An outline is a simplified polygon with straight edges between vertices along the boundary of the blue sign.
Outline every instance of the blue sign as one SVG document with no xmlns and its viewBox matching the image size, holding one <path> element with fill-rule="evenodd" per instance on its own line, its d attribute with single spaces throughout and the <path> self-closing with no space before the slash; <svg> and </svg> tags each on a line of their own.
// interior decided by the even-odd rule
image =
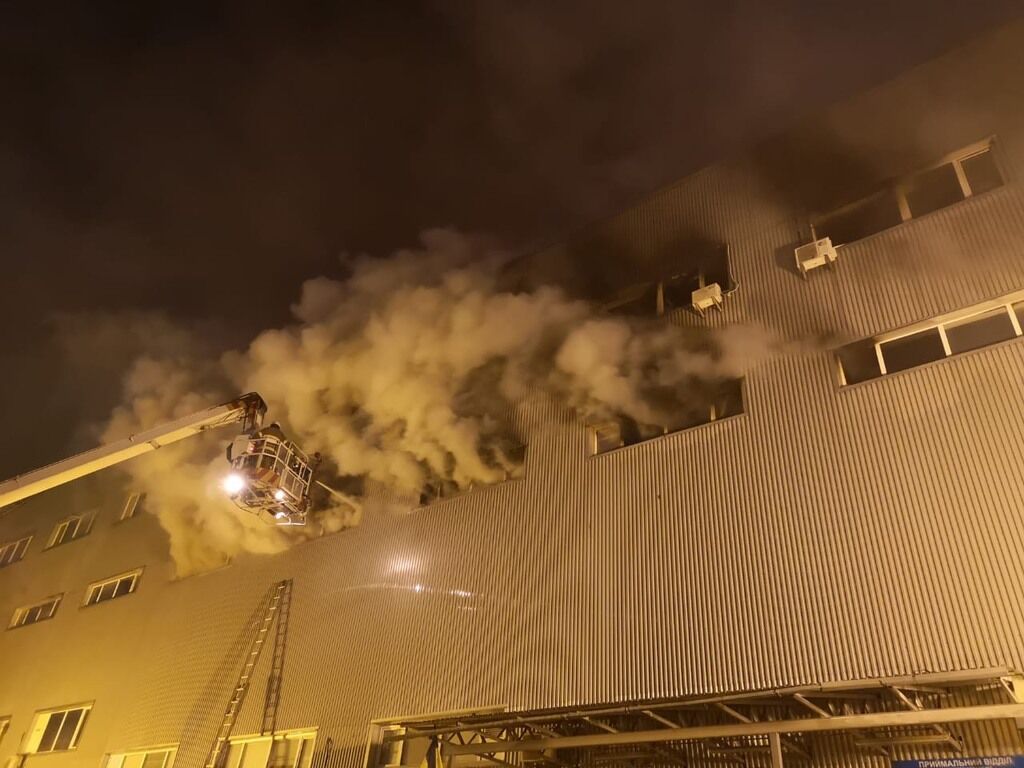
<svg viewBox="0 0 1024 768">
<path fill-rule="evenodd" d="M 892 768 L 1024 768 L 1024 755 L 1009 755 L 1009 756 L 967 757 L 957 757 L 911 760 L 892 761 Z"/>
</svg>

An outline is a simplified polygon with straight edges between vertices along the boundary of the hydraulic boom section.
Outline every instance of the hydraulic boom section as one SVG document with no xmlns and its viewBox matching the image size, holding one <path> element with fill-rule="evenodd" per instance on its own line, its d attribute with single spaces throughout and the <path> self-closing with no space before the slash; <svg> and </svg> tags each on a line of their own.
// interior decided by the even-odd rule
<svg viewBox="0 0 1024 768">
<path fill-rule="evenodd" d="M 267 407 L 259 393 L 248 393 L 226 403 L 160 425 L 0 483 L 0 508 L 93 473 L 209 430 L 233 424 L 240 425 L 243 433 L 228 450 L 232 473 L 225 478 L 224 488 L 239 507 L 275 524 L 303 524 L 310 505 L 309 496 L 313 472 L 319 462 L 318 454 L 311 459 L 283 435 L 277 424 L 261 428 Z"/>
</svg>

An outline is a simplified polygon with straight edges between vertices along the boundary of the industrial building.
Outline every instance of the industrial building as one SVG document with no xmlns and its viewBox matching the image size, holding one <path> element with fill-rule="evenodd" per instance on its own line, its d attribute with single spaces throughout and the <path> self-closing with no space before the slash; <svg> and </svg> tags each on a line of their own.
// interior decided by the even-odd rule
<svg viewBox="0 0 1024 768">
<path fill-rule="evenodd" d="M 0 766 L 188 766 L 362 768 L 420 764 L 543 766 L 747 765 L 886 766 L 892 761 L 961 758 L 941 765 L 1011 765 L 1023 751 L 1024 591 L 1024 476 L 1022 472 L 1024 329 L 1024 22 L 1002 27 L 720 164 L 700 171 L 573 239 L 522 260 L 508 278 L 520 285 L 551 281 L 618 311 L 656 315 L 695 328 L 747 323 L 770 329 L 793 343 L 655 434 L 627 423 L 585 424 L 554 407 L 531 418 L 522 477 L 429 503 L 406 514 L 368 514 L 358 527 L 304 542 L 279 555 L 240 557 L 216 571 L 175 579 L 164 531 L 113 470 L 0 511 Z M 244 677 L 247 694 L 229 728 L 224 715 Z"/>
</svg>

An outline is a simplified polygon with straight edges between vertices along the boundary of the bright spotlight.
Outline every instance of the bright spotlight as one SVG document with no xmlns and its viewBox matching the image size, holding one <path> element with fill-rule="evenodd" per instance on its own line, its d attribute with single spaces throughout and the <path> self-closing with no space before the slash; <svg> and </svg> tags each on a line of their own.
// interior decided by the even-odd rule
<svg viewBox="0 0 1024 768">
<path fill-rule="evenodd" d="M 246 484 L 244 477 L 237 473 L 231 473 L 224 478 L 222 482 L 223 489 L 228 495 L 233 496 L 237 494 L 243 490 Z"/>
<path fill-rule="evenodd" d="M 281 489 L 276 489 L 273 495 L 275 500 L 279 501 L 283 501 L 286 496 L 285 492 Z"/>
</svg>

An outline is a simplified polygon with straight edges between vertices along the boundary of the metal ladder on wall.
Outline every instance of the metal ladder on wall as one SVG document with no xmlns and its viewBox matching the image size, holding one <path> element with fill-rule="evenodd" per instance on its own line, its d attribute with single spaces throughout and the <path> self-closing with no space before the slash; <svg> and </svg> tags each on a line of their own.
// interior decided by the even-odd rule
<svg viewBox="0 0 1024 768">
<path fill-rule="evenodd" d="M 272 734 L 276 729 L 276 720 L 284 668 L 284 661 L 289 619 L 291 596 L 291 579 L 281 583 L 284 587 L 280 593 L 277 611 L 276 631 L 271 664 L 271 670 L 269 674 L 265 694 L 261 734 Z"/>
<path fill-rule="evenodd" d="M 275 636 L 274 664 L 268 682 L 263 721 L 265 729 L 269 716 L 272 728 L 275 720 L 280 691 L 281 674 L 283 667 L 284 642 L 287 631 L 287 619 L 290 603 L 292 580 L 288 579 L 272 585 L 266 598 L 266 608 L 261 619 L 252 624 L 253 634 L 248 646 L 248 652 L 238 680 L 226 709 L 217 735 L 204 764 L 205 768 L 220 768 L 231 733 L 251 682 L 252 675 L 272 626 L 277 620 L 277 632 Z"/>
</svg>

